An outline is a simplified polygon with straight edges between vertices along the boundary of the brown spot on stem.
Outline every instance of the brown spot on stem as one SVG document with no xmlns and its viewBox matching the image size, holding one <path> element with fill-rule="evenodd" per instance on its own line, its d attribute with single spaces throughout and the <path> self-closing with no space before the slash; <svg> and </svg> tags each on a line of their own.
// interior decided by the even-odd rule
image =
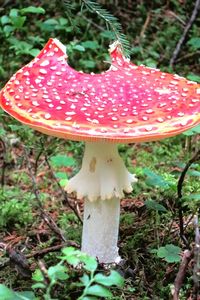
<svg viewBox="0 0 200 300">
<path fill-rule="evenodd" d="M 89 165 L 89 171 L 92 173 L 94 173 L 96 168 L 96 159 L 97 158 L 93 157 Z"/>
</svg>

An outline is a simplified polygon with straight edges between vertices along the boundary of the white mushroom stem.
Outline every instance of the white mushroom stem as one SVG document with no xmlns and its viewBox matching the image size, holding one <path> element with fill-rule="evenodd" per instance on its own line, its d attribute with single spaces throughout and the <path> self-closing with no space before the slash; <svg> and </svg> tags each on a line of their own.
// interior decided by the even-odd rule
<svg viewBox="0 0 200 300">
<path fill-rule="evenodd" d="M 67 187 L 67 192 L 70 193 L 75 192 L 78 199 L 85 198 L 85 205 L 82 241 L 82 250 L 87 253 L 98 258 L 99 262 L 108 263 L 115 262 L 119 259 L 117 246 L 120 210 L 120 200 L 124 195 L 124 191 L 128 193 L 132 191 L 132 183 L 137 181 L 134 175 L 129 173 L 118 153 L 117 145 L 111 143 L 101 142 L 87 142 L 85 146 L 85 152 L 83 158 L 81 169 L 78 174 L 69 180 Z"/>
<path fill-rule="evenodd" d="M 100 263 L 116 263 L 120 261 L 117 244 L 118 240 L 119 223 L 120 211 L 120 198 L 114 198 L 107 200 L 103 201 L 99 200 L 92 202 L 88 200 L 85 200 L 84 207 L 84 217 L 83 224 L 82 241 L 82 245 L 81 250 L 86 253 L 92 256 L 97 257 Z"/>
</svg>

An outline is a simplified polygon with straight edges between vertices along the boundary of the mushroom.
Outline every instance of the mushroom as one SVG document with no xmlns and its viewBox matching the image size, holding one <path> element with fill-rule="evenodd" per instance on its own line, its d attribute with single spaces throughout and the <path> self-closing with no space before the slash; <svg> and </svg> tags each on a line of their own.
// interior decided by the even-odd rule
<svg viewBox="0 0 200 300">
<path fill-rule="evenodd" d="M 120 208 L 120 199 L 124 197 L 124 192 L 128 193 L 132 192 L 132 183 L 137 181 L 135 175 L 129 173 L 118 153 L 117 144 L 152 141 L 174 136 L 200 123 L 200 85 L 177 75 L 165 73 L 157 69 L 132 64 L 122 53 L 120 44 L 116 42 L 110 47 L 111 63 L 110 69 L 100 74 L 87 74 L 75 70 L 67 64 L 65 46 L 56 39 L 50 39 L 38 56 L 12 76 L 0 94 L 0 106 L 9 114 L 21 122 L 41 132 L 52 136 L 79 141 L 85 141 L 85 150 L 81 169 L 78 174 L 69 180 L 66 189 L 68 193 L 75 193 L 78 199 L 84 199 L 84 216 L 82 240 L 82 251 L 98 258 L 99 262 L 104 263 L 118 262 L 119 258 L 117 243 L 118 235 Z"/>
</svg>

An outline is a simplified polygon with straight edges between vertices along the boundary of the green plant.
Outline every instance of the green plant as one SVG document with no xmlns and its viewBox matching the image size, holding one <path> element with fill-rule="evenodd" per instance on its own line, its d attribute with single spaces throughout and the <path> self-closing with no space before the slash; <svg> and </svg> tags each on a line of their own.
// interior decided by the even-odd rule
<svg viewBox="0 0 200 300">
<path fill-rule="evenodd" d="M 30 202 L 33 198 L 31 194 L 29 193 L 23 194 L 25 195 L 20 194 L 20 193 L 19 189 L 15 188 L 11 189 L 5 190 L 0 193 L 0 207 L 1 205 L 0 214 L 0 228 L 7 228 L 21 225 L 25 225 L 29 224 L 32 220 L 33 216 L 32 215 L 31 209 Z"/>
<path fill-rule="evenodd" d="M 60 262 L 57 264 L 48 268 L 48 270 L 44 273 L 39 269 L 36 270 L 33 275 L 32 278 L 35 283 L 32 285 L 32 289 L 36 292 L 29 291 L 19 292 L 15 292 L 4 285 L 0 285 L 0 299 L 9 300 L 18 300 L 22 299 L 27 300 L 34 300 L 39 299 L 37 295 L 39 290 L 42 290 L 43 300 L 53 300 L 54 286 L 65 284 L 65 286 L 70 278 L 70 265 L 74 267 L 81 266 L 83 273 L 78 282 L 73 282 L 73 288 L 77 287 L 82 289 L 82 294 L 77 298 L 80 300 L 93 300 L 101 298 L 112 298 L 113 294 L 110 290 L 113 286 L 122 287 L 124 283 L 123 279 L 117 271 L 111 270 L 109 274 L 106 275 L 97 271 L 98 264 L 95 258 L 91 257 L 72 247 L 62 249 L 62 254 L 63 255 L 59 256 Z"/>
<path fill-rule="evenodd" d="M 151 253 L 155 253 L 158 257 L 164 259 L 166 262 L 171 263 L 175 263 L 180 262 L 181 258 L 180 256 L 181 250 L 181 248 L 176 246 L 172 244 L 168 244 L 162 247 L 157 248 L 159 249 L 155 249 L 151 250 Z"/>
</svg>

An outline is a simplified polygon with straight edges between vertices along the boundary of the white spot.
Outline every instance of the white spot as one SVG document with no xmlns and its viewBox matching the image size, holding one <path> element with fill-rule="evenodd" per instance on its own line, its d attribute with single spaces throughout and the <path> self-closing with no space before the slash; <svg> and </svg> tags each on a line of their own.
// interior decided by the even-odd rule
<svg viewBox="0 0 200 300">
<path fill-rule="evenodd" d="M 77 114 L 76 113 L 72 111 L 73 112 L 65 112 L 65 114 L 69 116 L 73 115 Z"/>
<path fill-rule="evenodd" d="M 49 60 L 44 60 L 40 65 L 40 66 L 44 67 L 48 65 L 49 65 Z"/>
<path fill-rule="evenodd" d="M 196 90 L 197 94 L 200 94 L 200 88 L 196 88 L 198 89 Z"/>
<path fill-rule="evenodd" d="M 47 74 L 47 70 L 43 69 L 41 69 L 38 71 L 42 74 Z"/>
<path fill-rule="evenodd" d="M 32 104 L 35 106 L 39 106 L 39 103 L 36 101 L 32 101 Z"/>
<path fill-rule="evenodd" d="M 76 107 L 73 103 L 70 107 L 71 109 L 75 109 Z"/>
<path fill-rule="evenodd" d="M 61 106 L 57 106 L 56 109 L 57 110 L 62 110 L 62 107 Z"/>
<path fill-rule="evenodd" d="M 127 121 L 126 119 L 126 123 L 130 124 L 134 122 L 133 121 L 132 119 L 128 119 Z"/>
<path fill-rule="evenodd" d="M 192 99 L 191 101 L 194 103 L 199 102 L 199 99 Z"/>
<path fill-rule="evenodd" d="M 170 94 L 171 92 L 171 90 L 166 88 L 158 88 L 154 90 L 160 94 L 160 95 L 165 94 Z"/>
<path fill-rule="evenodd" d="M 164 119 L 160 117 L 156 119 L 158 120 L 157 121 L 161 123 L 164 122 Z"/>
<path fill-rule="evenodd" d="M 148 109 L 147 111 L 146 109 L 146 113 L 150 114 L 154 112 L 152 109 Z"/>
<path fill-rule="evenodd" d="M 111 120 L 116 121 L 119 119 L 116 117 L 112 117 Z"/>
<path fill-rule="evenodd" d="M 50 119 L 51 117 L 52 116 L 48 113 L 47 113 L 44 115 L 45 119 Z"/>
<path fill-rule="evenodd" d="M 35 83 L 38 84 L 42 81 L 39 79 L 35 79 Z"/>
</svg>

